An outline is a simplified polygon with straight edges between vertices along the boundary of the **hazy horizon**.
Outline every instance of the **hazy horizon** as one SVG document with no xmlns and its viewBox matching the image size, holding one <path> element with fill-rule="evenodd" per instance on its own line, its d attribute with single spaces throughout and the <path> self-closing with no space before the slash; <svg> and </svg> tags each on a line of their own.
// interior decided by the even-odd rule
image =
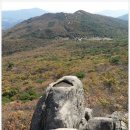
<svg viewBox="0 0 130 130">
<path fill-rule="evenodd" d="M 54 13 L 61 12 L 65 12 L 67 11 L 57 11 L 55 12 L 46 10 L 41 8 L 36 7 L 34 8 L 24 8 L 11 10 L 2 10 L 3 12 L 10 11 L 16 11 L 23 10 L 36 9 L 42 10 L 47 12 Z M 121 9 L 119 10 L 103 10 L 94 12 L 89 12 L 92 13 L 97 13 L 104 12 L 115 11 L 113 12 L 117 11 L 128 12 L 128 10 L 126 9 Z M 82 9 L 78 9 L 75 11 L 82 10 L 84 9 Z M 73 12 L 67 12 L 69 13 L 74 13 L 76 11 Z M 84 11 L 88 12 L 90 11 L 85 10 Z"/>
<path fill-rule="evenodd" d="M 81 3 L 79 0 L 75 2 L 72 0 L 71 2 L 65 1 L 59 2 L 55 0 L 52 2 L 49 0 L 48 2 L 46 1 L 42 1 L 40 0 L 36 2 L 37 1 L 33 0 L 29 2 L 29 0 L 26 2 L 23 0 L 23 2 L 16 0 L 12 0 L 12 2 L 7 0 L 3 1 L 2 2 L 2 11 L 7 11 L 25 9 L 37 8 L 50 12 L 61 12 L 72 13 L 78 10 L 83 10 L 92 13 L 104 11 L 109 10 L 114 10 L 112 11 L 121 10 L 128 10 L 128 2 L 126 1 L 112 2 L 111 0 L 108 2 L 104 2 L 100 0 L 96 1 L 92 0 L 91 2 L 81 0 Z M 12 4 L 13 4 L 13 6 L 9 6 Z"/>
</svg>

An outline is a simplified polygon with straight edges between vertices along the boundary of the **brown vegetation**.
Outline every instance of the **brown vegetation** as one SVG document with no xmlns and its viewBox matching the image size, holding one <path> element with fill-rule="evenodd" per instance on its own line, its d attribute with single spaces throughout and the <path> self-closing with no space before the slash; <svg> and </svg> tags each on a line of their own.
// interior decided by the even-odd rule
<svg viewBox="0 0 130 130">
<path fill-rule="evenodd" d="M 82 81 L 84 85 L 85 97 L 87 106 L 94 109 L 94 114 L 99 116 L 119 110 L 128 111 L 128 73 L 127 75 L 128 67 L 128 42 L 126 38 L 121 40 L 101 41 L 94 41 L 84 40 L 80 42 L 72 40 L 64 41 L 53 40 L 51 44 L 45 46 L 34 50 L 15 53 L 11 55 L 3 57 L 3 79 L 2 77 L 3 86 L 2 90 L 3 94 L 3 130 L 25 130 L 29 129 L 29 126 L 34 109 L 37 101 L 39 97 L 43 94 L 46 87 L 50 83 L 65 75 L 75 75 L 79 77 Z"/>
</svg>

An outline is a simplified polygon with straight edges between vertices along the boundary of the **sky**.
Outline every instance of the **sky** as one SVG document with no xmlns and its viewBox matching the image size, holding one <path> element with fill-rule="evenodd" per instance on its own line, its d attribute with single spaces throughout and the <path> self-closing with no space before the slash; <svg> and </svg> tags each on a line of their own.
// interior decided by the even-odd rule
<svg viewBox="0 0 130 130">
<path fill-rule="evenodd" d="M 78 10 L 84 10 L 92 13 L 101 11 L 106 10 L 128 10 L 128 0 L 3 0 L 2 3 L 2 10 L 14 10 L 23 9 L 36 8 L 40 8 L 47 11 L 52 12 L 72 12 L 72 13 Z"/>
</svg>

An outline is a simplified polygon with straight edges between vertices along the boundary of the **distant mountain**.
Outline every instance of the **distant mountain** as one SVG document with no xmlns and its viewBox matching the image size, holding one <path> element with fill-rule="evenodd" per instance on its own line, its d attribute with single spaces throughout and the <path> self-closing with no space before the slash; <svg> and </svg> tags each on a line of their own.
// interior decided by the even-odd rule
<svg viewBox="0 0 130 130">
<path fill-rule="evenodd" d="M 18 23 L 25 20 L 30 18 L 32 17 L 39 16 L 45 13 L 46 13 L 48 12 L 41 9 L 35 8 L 31 8 L 33 9 L 24 9 L 12 11 L 2 11 L 2 29 L 7 29 L 12 27 Z"/>
<path fill-rule="evenodd" d="M 115 18 L 123 15 L 128 13 L 128 10 L 103 10 L 105 11 L 97 12 L 95 13 L 98 14 L 106 16 L 115 17 Z"/>
<path fill-rule="evenodd" d="M 119 16 L 118 18 L 123 20 L 128 21 L 128 14 L 124 14 L 126 15 Z"/>
<path fill-rule="evenodd" d="M 110 38 L 127 37 L 128 33 L 128 23 L 129 22 L 118 19 L 99 15 L 93 14 L 80 10 L 72 14 L 70 13 L 47 13 L 43 15 L 29 19 L 24 21 L 12 28 L 8 30 L 3 33 L 3 52 L 10 51 L 11 51 L 11 48 L 13 48 L 12 52 L 13 51 L 17 51 L 22 50 L 26 45 L 26 49 L 36 47 L 40 45 L 41 46 L 45 40 L 46 39 L 53 39 L 61 37 L 63 38 L 67 37 L 71 39 L 74 39 L 78 37 L 108 37 Z M 11 46 L 15 46 L 15 48 L 11 47 Z M 16 50 L 16 46 L 18 47 Z"/>
</svg>

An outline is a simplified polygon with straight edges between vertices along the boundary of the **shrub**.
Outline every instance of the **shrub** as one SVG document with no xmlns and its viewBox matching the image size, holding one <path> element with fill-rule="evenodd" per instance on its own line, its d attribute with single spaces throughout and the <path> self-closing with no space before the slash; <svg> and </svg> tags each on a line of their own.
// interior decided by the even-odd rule
<svg viewBox="0 0 130 130">
<path fill-rule="evenodd" d="M 7 103 L 11 101 L 10 99 L 6 97 L 2 97 L 2 104 L 3 104 Z"/>
<path fill-rule="evenodd" d="M 45 29 L 45 34 L 47 39 L 51 39 L 55 38 L 55 34 L 52 30 L 48 29 Z"/>
<path fill-rule="evenodd" d="M 14 68 L 14 63 L 12 62 L 8 62 L 7 67 L 7 69 L 12 69 L 13 66 Z"/>
<path fill-rule="evenodd" d="M 17 95 L 19 93 L 19 89 L 18 88 L 10 88 L 8 89 L 2 93 L 2 102 L 4 104 L 13 101 L 15 98 L 14 97 L 15 97 L 15 95 Z M 14 99 L 13 99 L 14 98 Z"/>
<path fill-rule="evenodd" d="M 48 25 L 48 27 L 53 27 L 55 23 L 56 22 L 49 22 Z"/>
<path fill-rule="evenodd" d="M 97 70 L 93 69 L 91 69 L 87 71 L 89 72 L 87 73 L 95 72 Z"/>
<path fill-rule="evenodd" d="M 10 88 L 10 89 L 4 92 L 3 92 L 2 96 L 8 98 L 10 98 L 17 94 L 18 94 L 19 91 L 18 88 Z"/>
<path fill-rule="evenodd" d="M 45 80 L 41 79 L 36 79 L 35 83 L 36 82 L 37 83 L 41 83 Z"/>
<path fill-rule="evenodd" d="M 120 60 L 120 58 L 117 54 L 117 56 L 113 56 L 109 59 L 110 63 L 115 64 L 119 64 Z"/>
<path fill-rule="evenodd" d="M 83 79 L 85 77 L 85 73 L 83 72 L 78 72 L 75 74 L 78 78 Z"/>
<path fill-rule="evenodd" d="M 99 100 L 100 104 L 104 107 L 108 106 L 109 104 L 108 100 L 104 98 L 100 98 Z"/>
<path fill-rule="evenodd" d="M 19 95 L 19 99 L 23 101 L 25 101 L 32 100 L 37 98 L 37 95 L 35 91 L 31 88 L 27 90 L 25 91 L 27 92 L 24 92 Z"/>
</svg>

